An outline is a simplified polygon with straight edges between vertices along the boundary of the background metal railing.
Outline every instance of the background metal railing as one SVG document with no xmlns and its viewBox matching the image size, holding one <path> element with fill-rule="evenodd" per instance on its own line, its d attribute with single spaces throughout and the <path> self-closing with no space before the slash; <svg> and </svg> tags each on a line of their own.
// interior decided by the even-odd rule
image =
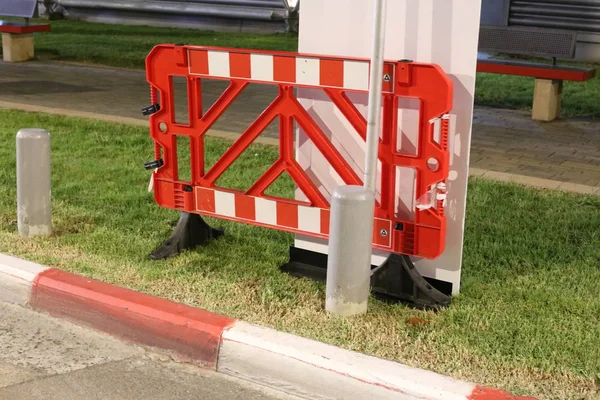
<svg viewBox="0 0 600 400">
<path fill-rule="evenodd" d="M 283 0 L 54 0 L 62 9 L 65 16 L 70 19 L 79 19 L 100 22 L 192 28 L 201 29 L 209 29 L 221 31 L 296 32 L 298 24 L 298 9 L 289 4 L 297 3 Z"/>
<path fill-rule="evenodd" d="M 547 28 L 554 28 L 597 33 L 600 33 L 600 0 L 513 0 L 510 4 L 509 25 L 525 26 Z"/>
<path fill-rule="evenodd" d="M 482 0 L 480 48 L 485 51 L 500 52 L 573 59 L 584 61 L 600 62 L 600 0 Z M 576 46 L 571 46 L 574 40 Z"/>
</svg>

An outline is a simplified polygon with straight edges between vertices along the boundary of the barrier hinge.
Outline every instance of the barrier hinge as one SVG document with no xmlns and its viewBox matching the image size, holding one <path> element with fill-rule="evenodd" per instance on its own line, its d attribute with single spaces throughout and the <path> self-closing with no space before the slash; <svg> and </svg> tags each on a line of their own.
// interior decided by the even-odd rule
<svg viewBox="0 0 600 400">
<path fill-rule="evenodd" d="M 156 160 L 145 163 L 144 166 L 146 170 L 155 169 L 162 167 L 164 164 L 163 158 L 158 160 Z"/>
<path fill-rule="evenodd" d="M 403 59 L 398 61 L 396 74 L 396 79 L 398 84 L 405 85 L 411 85 L 411 68 L 410 64 L 414 61 L 407 59 Z"/>
<path fill-rule="evenodd" d="M 185 49 L 186 44 L 184 43 L 177 43 L 179 44 L 175 44 L 175 61 L 177 65 L 182 66 L 187 66 L 188 64 L 188 53 L 186 47 Z"/>
<path fill-rule="evenodd" d="M 160 106 L 157 102 L 157 104 L 155 104 L 142 108 L 142 115 L 144 116 L 148 116 L 153 114 L 159 111 L 160 110 Z"/>
</svg>

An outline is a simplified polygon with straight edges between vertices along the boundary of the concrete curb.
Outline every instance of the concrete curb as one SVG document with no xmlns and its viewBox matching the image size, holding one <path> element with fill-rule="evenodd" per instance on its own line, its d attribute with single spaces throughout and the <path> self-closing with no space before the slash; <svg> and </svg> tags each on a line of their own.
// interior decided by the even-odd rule
<svg viewBox="0 0 600 400">
<path fill-rule="evenodd" d="M 188 359 L 198 361 L 208 367 L 216 367 L 221 337 L 223 330 L 234 323 L 233 319 L 211 313 L 206 311 L 82 277 L 77 275 L 51 268 L 44 271 L 36 276 L 33 283 L 29 306 L 35 310 L 46 312 L 53 316 L 70 320 L 139 344 L 171 350 Z"/>
<path fill-rule="evenodd" d="M 6 255 L 0 254 L 0 301 L 22 305 L 27 305 L 30 299 L 32 291 L 33 283 L 38 275 L 49 269 L 49 268 L 41 265 Z"/>
<path fill-rule="evenodd" d="M 484 400 L 533 399 L 526 397 L 517 397 L 499 390 L 483 388 L 435 373 L 380 359 L 293 335 L 252 325 L 210 312 L 97 281 L 13 257 L 0 254 L 0 301 L 16 303 L 105 332 L 135 343 L 173 351 L 185 359 L 195 361 L 220 372 L 305 398 L 316 399 L 387 399 Z"/>
</svg>

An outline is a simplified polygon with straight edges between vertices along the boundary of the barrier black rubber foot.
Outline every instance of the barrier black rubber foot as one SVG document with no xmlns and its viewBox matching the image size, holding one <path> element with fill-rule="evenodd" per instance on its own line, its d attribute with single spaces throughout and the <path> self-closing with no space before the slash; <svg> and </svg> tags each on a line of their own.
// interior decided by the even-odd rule
<svg viewBox="0 0 600 400">
<path fill-rule="evenodd" d="M 380 300 L 394 303 L 403 302 L 414 308 L 430 310 L 437 310 L 447 306 L 451 303 L 451 288 L 439 281 L 435 283 L 446 288 L 448 295 L 434 287 L 434 283 L 427 280 L 417 271 L 410 257 L 393 253 L 380 267 L 372 266 L 371 285 L 373 295 Z M 290 261 L 279 269 L 296 277 L 301 277 L 324 282 L 326 281 L 327 267 L 327 255 L 297 248 L 292 246 L 290 250 Z"/>
<path fill-rule="evenodd" d="M 450 305 L 451 301 L 451 297 L 443 293 L 426 280 L 416 269 L 412 261 L 409 256 L 397 254 L 392 254 L 381 266 L 375 269 L 371 277 L 371 285 L 376 296 L 382 300 L 387 301 L 396 302 L 400 301 L 409 303 L 413 307 L 421 309 L 432 309 L 436 310 Z"/>
<path fill-rule="evenodd" d="M 186 250 L 192 249 L 198 246 L 204 245 L 211 240 L 220 237 L 224 232 L 223 230 L 210 227 L 203 219 L 200 215 L 182 212 L 178 222 L 171 236 L 158 247 L 149 257 L 153 260 L 157 260 L 166 259 L 177 255 Z"/>
</svg>

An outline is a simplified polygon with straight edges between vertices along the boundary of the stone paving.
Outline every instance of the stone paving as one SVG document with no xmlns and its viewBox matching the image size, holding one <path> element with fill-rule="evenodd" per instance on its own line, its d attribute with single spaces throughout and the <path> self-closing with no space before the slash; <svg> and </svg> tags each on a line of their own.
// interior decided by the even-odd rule
<svg viewBox="0 0 600 400">
<path fill-rule="evenodd" d="M 481 108 L 476 108 L 474 119 L 471 158 L 471 167 L 479 169 L 596 187 L 600 188 L 600 121 L 576 120 L 561 120 L 550 123 L 532 121 L 528 112 Z M 130 118 L 141 121 L 146 120 L 140 113 L 141 108 L 149 104 L 149 88 L 143 71 L 93 67 L 56 63 L 29 62 L 18 64 L 0 63 L 0 101 Z M 212 129 L 228 132 L 242 132 L 277 94 L 274 86 L 250 85 Z M 203 84 L 203 104 L 205 108 L 211 105 L 226 87 L 226 82 L 209 81 Z M 185 103 L 186 86 L 175 80 L 176 102 L 176 114 L 178 119 L 187 119 Z M 273 137 L 277 134 L 273 126 L 264 134 Z"/>
<path fill-rule="evenodd" d="M 600 121 L 555 121 L 551 123 L 542 123 L 530 120 L 529 113 L 523 112 L 478 108 L 475 112 L 471 153 L 471 165 L 477 168 L 592 186 L 600 186 Z"/>
</svg>

